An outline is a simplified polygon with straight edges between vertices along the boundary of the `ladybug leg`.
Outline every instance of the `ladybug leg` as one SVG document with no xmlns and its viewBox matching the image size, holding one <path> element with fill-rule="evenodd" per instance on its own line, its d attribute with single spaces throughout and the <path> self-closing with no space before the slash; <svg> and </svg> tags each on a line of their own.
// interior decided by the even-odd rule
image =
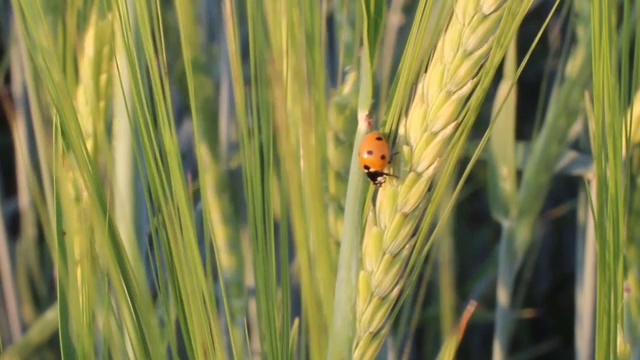
<svg viewBox="0 0 640 360">
<path fill-rule="evenodd" d="M 389 162 L 388 161 L 389 165 L 391 163 L 394 156 L 398 154 L 397 150 L 396 152 L 395 152 L 390 155 Z"/>
<path fill-rule="evenodd" d="M 398 178 L 397 176 L 392 174 L 380 171 L 366 171 L 366 174 L 369 179 L 373 184 L 376 187 L 380 187 L 384 184 L 386 180 L 385 176 L 389 176 L 393 177 Z"/>
</svg>

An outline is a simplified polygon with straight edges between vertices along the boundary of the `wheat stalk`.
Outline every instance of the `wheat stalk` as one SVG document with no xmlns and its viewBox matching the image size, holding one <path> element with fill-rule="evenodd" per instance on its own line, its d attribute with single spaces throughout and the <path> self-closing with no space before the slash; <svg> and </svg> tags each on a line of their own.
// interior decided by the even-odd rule
<svg viewBox="0 0 640 360">
<path fill-rule="evenodd" d="M 340 242 L 340 238 L 342 233 L 346 192 L 348 179 L 350 155 L 357 123 L 351 120 L 356 116 L 357 88 L 357 75 L 356 71 L 350 71 L 344 83 L 339 89 L 337 93 L 332 99 L 329 111 L 327 138 L 328 160 L 328 172 L 327 176 L 328 194 L 329 231 L 332 245 L 336 247 L 336 253 Z"/>
<path fill-rule="evenodd" d="M 398 142 L 402 147 L 404 161 L 408 162 L 408 173 L 397 178 L 390 179 L 379 191 L 375 205 L 368 217 L 363 241 L 362 254 L 363 268 L 359 274 L 356 310 L 357 325 L 353 353 L 355 359 L 370 359 L 377 353 L 388 330 L 387 318 L 402 288 L 401 280 L 416 240 L 414 234 L 418 223 L 427 204 L 427 193 L 430 184 L 458 124 L 457 118 L 467 98 L 478 82 L 478 72 L 494 45 L 496 34 L 506 7 L 507 0 L 463 0 L 456 3 L 451 20 L 437 46 L 427 72 L 419 80 L 415 98 L 406 116 L 405 128 L 400 130 Z"/>
</svg>

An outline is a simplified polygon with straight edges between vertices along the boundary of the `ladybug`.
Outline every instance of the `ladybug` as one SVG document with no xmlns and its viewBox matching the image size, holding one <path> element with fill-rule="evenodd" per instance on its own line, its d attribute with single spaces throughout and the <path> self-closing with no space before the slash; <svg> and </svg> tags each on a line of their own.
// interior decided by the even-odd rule
<svg viewBox="0 0 640 360">
<path fill-rule="evenodd" d="M 395 176 L 384 171 L 387 165 L 391 163 L 391 157 L 389 151 L 389 144 L 381 133 L 377 131 L 373 131 L 366 135 L 360 144 L 359 153 L 359 158 L 361 166 L 375 187 L 379 187 L 386 181 L 385 176 Z"/>
</svg>

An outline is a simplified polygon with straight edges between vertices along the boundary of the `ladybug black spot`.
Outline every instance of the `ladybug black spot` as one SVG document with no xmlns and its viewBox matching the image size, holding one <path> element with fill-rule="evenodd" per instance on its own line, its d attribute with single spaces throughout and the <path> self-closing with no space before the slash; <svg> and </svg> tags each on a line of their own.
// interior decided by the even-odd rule
<svg viewBox="0 0 640 360">
<path fill-rule="evenodd" d="M 365 171 L 369 171 L 370 170 L 370 166 L 366 165 L 363 166 L 363 167 Z"/>
<path fill-rule="evenodd" d="M 377 141 L 382 141 L 383 139 L 383 137 L 379 136 L 375 138 Z"/>
<path fill-rule="evenodd" d="M 386 157 L 384 154 L 380 156 L 381 161 L 382 160 L 385 160 L 386 158 Z"/>
<path fill-rule="evenodd" d="M 365 153 L 367 153 L 367 155 L 373 155 L 374 152 L 371 150 L 369 150 Z"/>
</svg>

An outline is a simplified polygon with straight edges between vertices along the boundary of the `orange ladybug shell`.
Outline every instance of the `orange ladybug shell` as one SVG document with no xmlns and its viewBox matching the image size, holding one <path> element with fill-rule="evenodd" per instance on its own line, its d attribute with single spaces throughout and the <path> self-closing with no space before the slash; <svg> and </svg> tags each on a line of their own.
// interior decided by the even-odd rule
<svg viewBox="0 0 640 360">
<path fill-rule="evenodd" d="M 365 172 L 382 172 L 390 162 L 389 146 L 387 141 L 381 133 L 377 131 L 373 131 L 366 135 L 361 142 L 359 150 L 359 158 L 361 166 Z"/>
</svg>

